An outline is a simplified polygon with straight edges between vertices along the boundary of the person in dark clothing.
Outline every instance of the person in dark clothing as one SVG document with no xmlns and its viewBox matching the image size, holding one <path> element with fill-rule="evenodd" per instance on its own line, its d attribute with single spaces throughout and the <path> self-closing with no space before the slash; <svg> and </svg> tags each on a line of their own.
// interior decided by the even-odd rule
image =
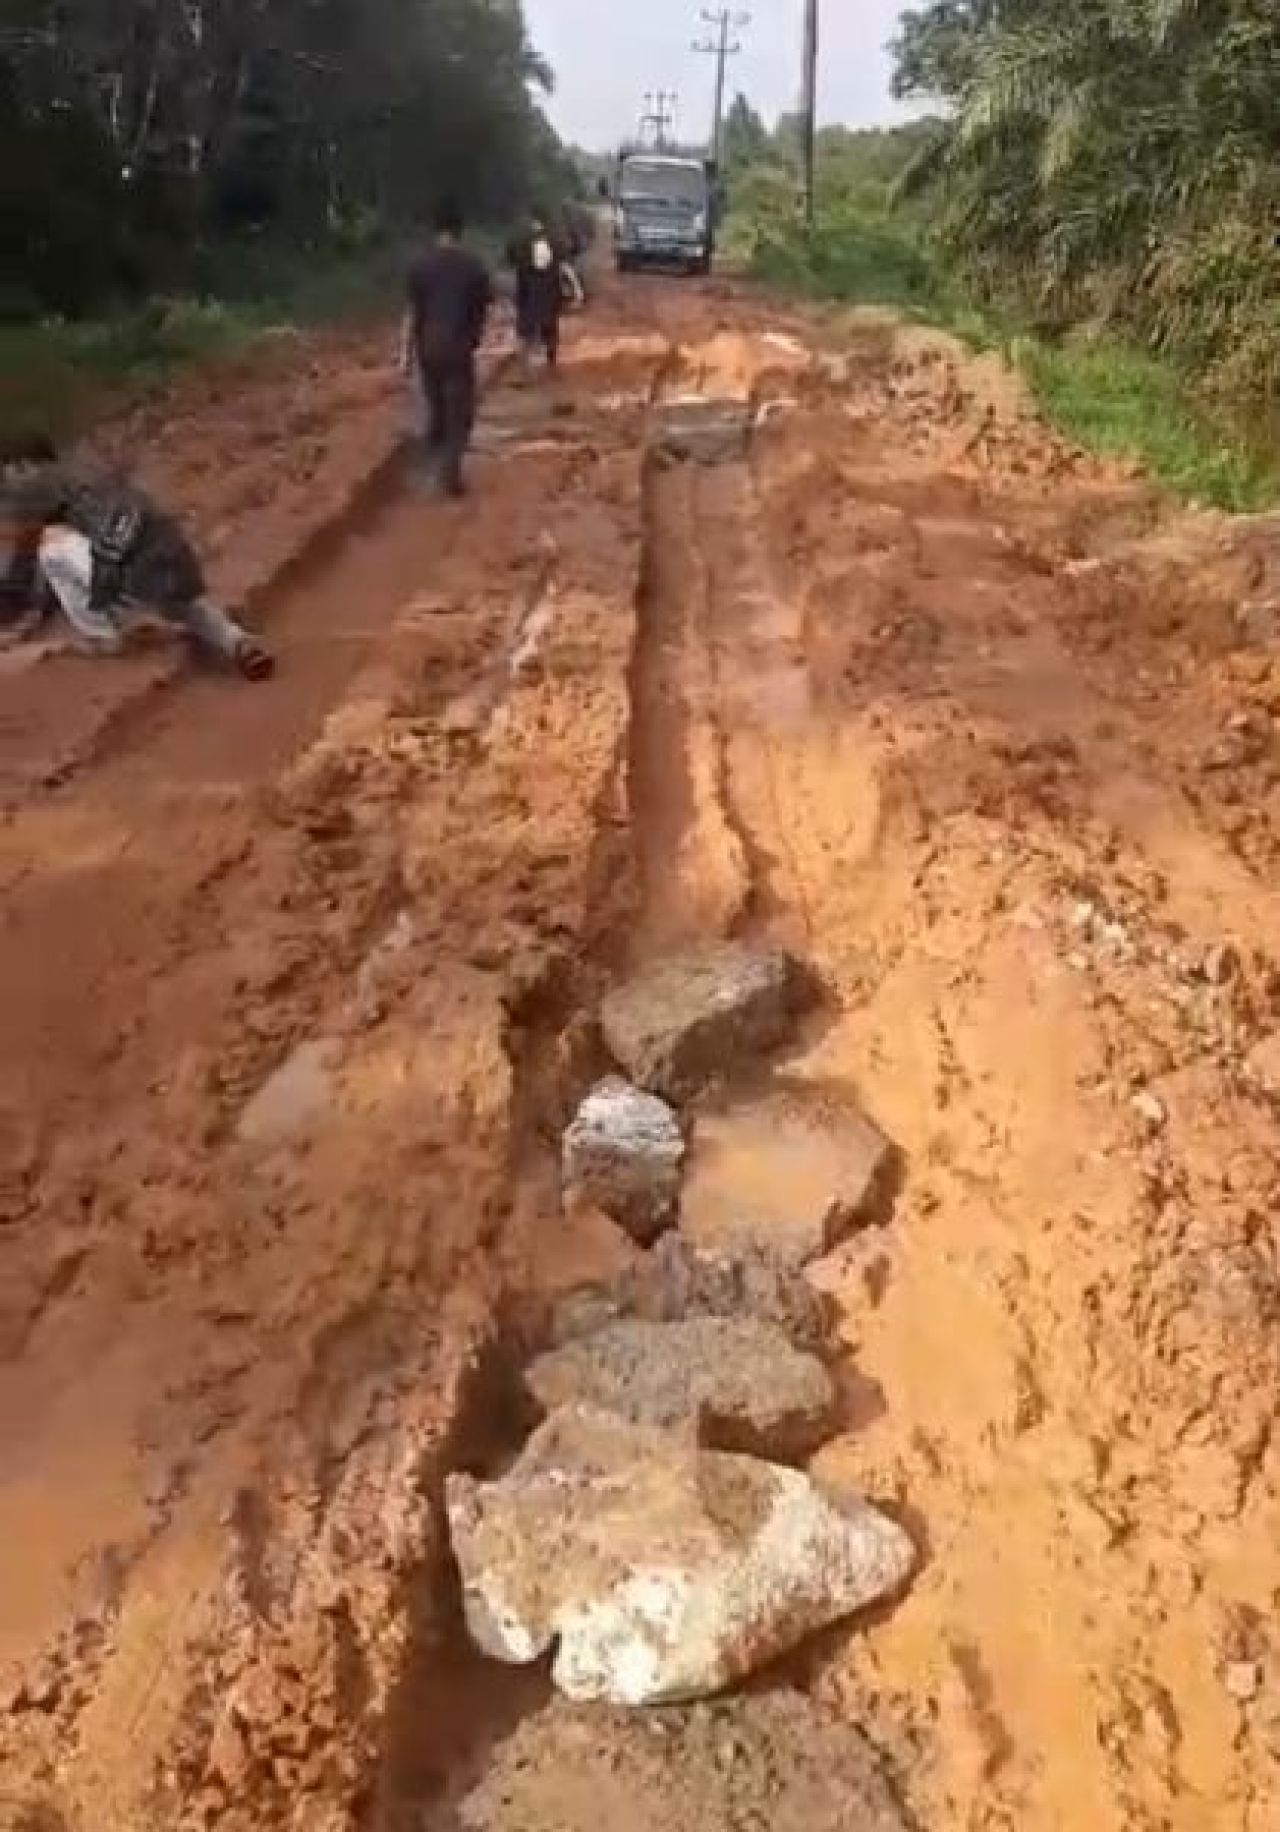
<svg viewBox="0 0 1280 1832">
<path fill-rule="evenodd" d="M 464 494 L 463 466 L 475 421 L 477 390 L 476 358 L 492 303 L 493 289 L 489 271 L 481 257 L 462 245 L 463 217 L 454 204 L 439 207 L 434 218 L 435 242 L 413 263 L 408 278 L 408 308 L 403 329 L 402 362 L 406 375 L 418 370 L 427 411 L 426 445 L 429 463 L 442 490 L 455 497 Z"/>
<path fill-rule="evenodd" d="M 561 317 L 564 304 L 564 268 L 570 257 L 562 239 L 553 233 L 543 212 L 534 212 L 528 229 L 510 244 L 507 257 L 515 275 L 517 333 L 526 364 L 530 364 L 540 349 L 544 352 L 548 367 L 554 369 L 558 363 Z"/>
<path fill-rule="evenodd" d="M 128 629 L 140 614 L 153 613 L 182 632 L 197 648 L 229 664 L 248 679 L 263 679 L 274 670 L 270 654 L 208 595 L 200 560 L 179 522 L 129 479 L 77 463 L 61 463 L 48 439 L 16 437 L 0 448 L 0 517 L 9 558 L 0 585 L 0 638 L 10 642 L 33 634 L 52 609 L 61 610 L 77 647 L 96 656 L 121 652 Z"/>
</svg>

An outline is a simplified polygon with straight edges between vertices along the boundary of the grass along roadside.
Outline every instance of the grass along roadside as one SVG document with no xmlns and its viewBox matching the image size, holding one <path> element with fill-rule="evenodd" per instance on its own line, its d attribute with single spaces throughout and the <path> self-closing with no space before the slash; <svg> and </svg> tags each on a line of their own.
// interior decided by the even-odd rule
<svg viewBox="0 0 1280 1832">
<path fill-rule="evenodd" d="M 1148 469 L 1182 498 L 1235 511 L 1258 510 L 1280 500 L 1280 463 L 1197 407 L 1189 385 L 1172 364 L 1137 347 L 1108 338 L 1077 339 L 1055 344 L 1029 339 L 1014 340 L 1013 354 L 1047 419 L 1083 447 L 1106 454 L 1139 456 Z"/>
<path fill-rule="evenodd" d="M 374 309 L 385 310 L 396 297 L 403 250 L 397 245 L 335 256 L 300 258 L 266 250 L 229 255 L 216 294 L 156 299 L 110 316 L 82 321 L 58 319 L 0 324 L 0 428 L 45 432 L 60 440 L 76 435 L 116 395 L 136 397 L 160 385 L 183 365 L 228 354 L 272 331 L 341 320 Z"/>
<path fill-rule="evenodd" d="M 160 383 L 182 363 L 230 351 L 265 329 L 260 315 L 211 302 L 179 300 L 153 304 L 136 312 L 76 324 L 57 319 L 0 327 L 0 426 L 47 433 L 60 440 L 77 432 L 106 396 L 117 390 L 136 394 Z"/>
<path fill-rule="evenodd" d="M 1113 336 L 1077 332 L 1049 339 L 980 307 L 937 262 L 921 229 L 886 203 L 840 198 L 824 206 L 811 236 L 789 208 L 765 207 L 749 194 L 730 228 L 728 244 L 752 273 L 771 284 L 810 297 L 886 306 L 951 331 L 976 348 L 1000 350 L 1024 375 L 1047 421 L 1081 446 L 1108 455 L 1134 458 L 1182 499 L 1235 511 L 1253 511 L 1280 502 L 1280 454 L 1267 450 L 1197 399 L 1193 380 L 1166 359 Z"/>
</svg>

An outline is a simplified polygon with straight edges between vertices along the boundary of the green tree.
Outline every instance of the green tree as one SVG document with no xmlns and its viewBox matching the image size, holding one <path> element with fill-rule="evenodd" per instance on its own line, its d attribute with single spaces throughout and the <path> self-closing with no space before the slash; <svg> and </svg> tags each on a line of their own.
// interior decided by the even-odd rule
<svg viewBox="0 0 1280 1832">
<path fill-rule="evenodd" d="M 181 283 L 203 243 L 249 224 L 302 243 L 354 233 L 361 225 L 422 207 L 433 192 L 449 189 L 476 211 L 499 213 L 518 206 L 531 190 L 560 185 L 569 171 L 538 104 L 551 76 L 530 45 L 520 0 L 201 0 L 13 0 L 0 33 L 0 252 L 6 274 L 18 273 L 6 310 L 32 303 L 78 313 L 116 289 Z"/>
<path fill-rule="evenodd" d="M 978 284 L 1009 293 L 1051 322 L 1120 321 L 1138 328 L 1155 346 L 1184 355 L 1225 384 L 1273 404 L 1280 399 L 1280 276 L 1273 244 L 1280 202 L 1280 14 L 1273 0 L 938 0 L 905 16 L 896 50 L 899 93 L 940 98 L 951 111 L 912 165 L 905 187 L 931 200 L 942 240 Z"/>
<path fill-rule="evenodd" d="M 771 137 L 763 119 L 744 94 L 738 93 L 726 115 L 723 145 L 723 163 L 728 172 L 740 171 L 760 161 L 769 155 L 772 146 Z"/>
</svg>

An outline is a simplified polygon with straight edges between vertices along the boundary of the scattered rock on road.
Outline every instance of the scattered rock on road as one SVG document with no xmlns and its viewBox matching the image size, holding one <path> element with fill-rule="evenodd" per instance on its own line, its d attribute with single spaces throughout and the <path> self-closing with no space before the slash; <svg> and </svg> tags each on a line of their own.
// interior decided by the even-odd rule
<svg viewBox="0 0 1280 1832">
<path fill-rule="evenodd" d="M 1251 1077 L 1266 1094 L 1280 1097 L 1280 1031 L 1263 1039 L 1250 1050 L 1245 1060 L 1247 1069 Z"/>
<path fill-rule="evenodd" d="M 1204 953 L 1201 964 L 1203 976 L 1210 985 L 1221 987 L 1228 986 L 1240 976 L 1240 958 L 1238 950 L 1231 943 L 1217 943 L 1210 946 Z"/>
<path fill-rule="evenodd" d="M 1131 1096 L 1130 1105 L 1135 1113 L 1150 1131 L 1159 1131 L 1166 1125 L 1168 1118 L 1168 1110 L 1163 1100 L 1150 1089 L 1142 1089 Z"/>
<path fill-rule="evenodd" d="M 770 1832 L 908 1832 L 910 1820 L 886 1777 L 880 1754 L 862 1734 L 795 1690 L 771 1690 L 764 1694 L 700 1703 L 689 1708 L 642 1713 L 580 1708 L 557 1700 L 524 1721 L 498 1746 L 483 1776 L 459 1803 L 428 1812 L 422 1832 L 427 1832 L 590 1832 L 745 1832 L 767 1826 Z"/>
<path fill-rule="evenodd" d="M 691 1426 L 705 1446 L 797 1462 L 817 1450 L 835 1428 L 836 1390 L 823 1362 L 794 1348 L 783 1331 L 773 1324 L 750 1318 L 695 1317 L 667 1324 L 624 1319 L 535 1360 L 525 1374 L 530 1392 L 546 1413 L 579 1403 L 655 1427 Z"/>
<path fill-rule="evenodd" d="M 878 1128 L 852 1105 L 797 1086 L 770 1093 L 720 1112 L 701 1115 L 695 1123 L 682 1205 L 681 1231 L 700 1248 L 759 1255 L 794 1271 L 827 1254 L 855 1225 L 873 1216 L 892 1166 L 892 1146 Z"/>
<path fill-rule="evenodd" d="M 674 1221 L 685 1149 L 684 1135 L 675 1112 L 662 1100 L 617 1077 L 610 1077 L 598 1085 L 585 1099 L 563 1140 L 563 1172 L 567 1196 L 582 1195 L 623 1226 L 642 1245 L 649 1245 Z"/>
<path fill-rule="evenodd" d="M 291 1141 L 319 1123 L 330 1111 L 334 1098 L 334 1072 L 340 1048 L 334 1039 L 302 1041 L 248 1101 L 239 1119 L 237 1135 L 242 1142 L 257 1146 L 271 1146 Z"/>
<path fill-rule="evenodd" d="M 689 1097 L 744 1059 L 782 1044 L 812 991 L 806 973 L 785 951 L 728 943 L 683 953 L 654 964 L 606 996 L 600 1013 L 605 1039 L 612 1054 L 637 1084 L 674 1101 Z"/>
<path fill-rule="evenodd" d="M 912 1572 L 915 1549 L 898 1525 L 864 1504 L 828 1499 L 805 1474 L 753 1460 L 698 1449 L 686 1438 L 576 1407 L 555 1415 L 538 1430 L 509 1475 L 488 1485 L 464 1474 L 448 1479 L 446 1498 L 453 1548 L 462 1575 L 466 1621 L 481 1650 L 508 1663 L 529 1664 L 556 1647 L 552 1677 L 568 1698 L 633 1706 L 687 1700 L 718 1692 L 798 1645 L 802 1640 L 896 1590 Z"/>
<path fill-rule="evenodd" d="M 1263 1671 L 1260 1663 L 1253 1661 L 1233 1661 L 1228 1664 L 1224 1673 L 1224 1684 L 1231 1697 L 1241 1704 L 1251 1703 L 1262 1689 Z"/>
</svg>

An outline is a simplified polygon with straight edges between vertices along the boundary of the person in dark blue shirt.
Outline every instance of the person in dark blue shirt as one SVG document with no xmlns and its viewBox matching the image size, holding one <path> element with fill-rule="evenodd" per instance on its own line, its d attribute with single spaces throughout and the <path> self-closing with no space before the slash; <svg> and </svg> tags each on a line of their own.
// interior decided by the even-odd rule
<svg viewBox="0 0 1280 1832">
<path fill-rule="evenodd" d="M 419 374 L 427 412 L 427 454 L 438 484 L 448 495 L 464 494 L 464 462 L 474 426 L 477 394 L 477 355 L 493 300 L 492 279 L 483 258 L 462 244 L 464 221 L 460 208 L 448 201 L 434 212 L 434 243 L 413 262 L 407 280 L 408 303 L 402 345 L 402 363 L 406 374 Z"/>
</svg>

